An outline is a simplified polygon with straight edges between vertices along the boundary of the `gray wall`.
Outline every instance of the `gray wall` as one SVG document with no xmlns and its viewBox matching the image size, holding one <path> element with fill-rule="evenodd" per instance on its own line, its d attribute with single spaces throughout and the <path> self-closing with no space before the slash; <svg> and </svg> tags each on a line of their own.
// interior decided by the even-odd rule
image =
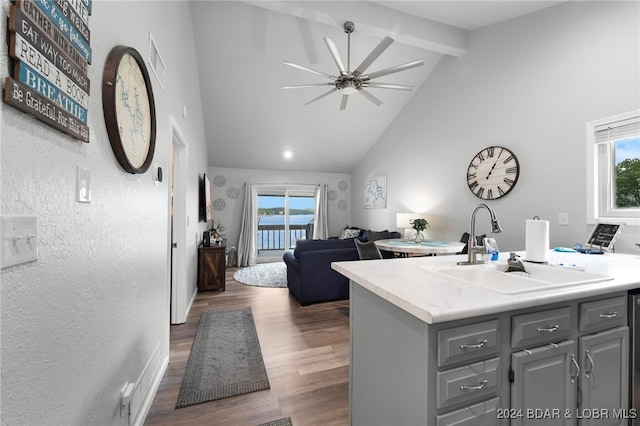
<svg viewBox="0 0 640 426">
<path fill-rule="evenodd" d="M 228 246 L 237 246 L 240 232 L 244 195 L 244 184 L 248 182 L 258 184 L 320 184 L 327 183 L 329 191 L 334 191 L 336 195 L 335 200 L 328 200 L 328 206 L 329 236 L 339 236 L 342 230 L 348 225 L 358 225 L 351 222 L 351 175 L 339 173 L 326 173 L 264 170 L 210 167 L 208 172 L 211 183 L 211 200 L 222 199 L 225 203 L 224 209 L 219 211 L 213 210 L 213 219 L 217 222 L 222 221 L 228 241 Z M 227 192 L 229 188 L 238 188 L 240 196 L 234 199 L 228 197 Z M 225 177 L 225 184 L 221 186 L 214 185 L 214 177 L 219 175 Z M 339 185 L 343 181 L 347 184 L 346 189 L 341 190 Z M 341 210 L 337 204 L 342 202 L 345 207 Z"/>
<path fill-rule="evenodd" d="M 127 418 L 119 415 L 120 390 L 125 382 L 137 382 L 133 406 L 134 416 L 138 416 L 167 360 L 169 344 L 169 297 L 168 228 L 170 152 L 170 116 L 174 117 L 188 142 L 187 215 L 191 220 L 187 228 L 188 235 L 198 235 L 198 176 L 207 170 L 198 77 L 194 67 L 181 65 L 195 63 L 190 8 L 186 3 L 158 1 L 131 2 L 93 1 L 93 16 L 89 17 L 94 61 L 89 70 L 91 88 L 89 112 L 90 144 L 75 141 L 1 102 L 1 214 L 35 214 L 38 218 L 38 261 L 1 270 L 1 405 L 2 424 L 128 424 Z M 154 162 L 165 170 L 165 181 L 156 186 L 150 174 L 130 175 L 119 167 L 107 137 L 101 102 L 101 83 L 106 54 L 117 44 L 133 46 L 146 58 L 150 30 L 167 66 L 165 91 L 151 75 L 157 114 L 157 144 Z M 75 201 L 77 166 L 91 171 L 92 203 L 83 205 Z M 188 238 L 190 284 L 195 289 L 196 240 Z M 7 44 L 0 44 L 1 82 L 7 74 Z M 5 34 L 9 0 L 1 0 L 0 34 Z M 190 111 L 187 119 L 182 118 L 183 105 Z"/>
<path fill-rule="evenodd" d="M 467 53 L 457 58 L 445 57 L 353 173 L 353 221 L 375 228 L 395 225 L 396 212 L 424 212 L 432 227 L 427 232 L 427 237 L 457 239 L 469 228 L 470 215 L 480 200 L 469 192 L 466 182 L 466 170 L 473 156 L 487 146 L 500 145 L 510 148 L 518 157 L 522 169 L 517 186 L 506 197 L 490 202 L 502 223 L 505 232 L 496 236 L 501 250 L 524 250 L 525 220 L 537 215 L 550 221 L 550 246 L 572 246 L 576 242 L 584 242 L 592 226 L 586 222 L 586 122 L 639 108 L 640 79 L 639 6 L 638 2 L 569 2 L 489 27 L 472 33 Z M 388 208 L 375 210 L 362 208 L 361 188 L 365 179 L 386 174 L 388 190 Z M 637 253 L 634 243 L 640 241 L 638 226 L 628 226 L 616 246 L 618 251 Z M 488 214 L 479 212 L 477 231 L 489 232 Z M 570 226 L 558 226 L 558 212 L 569 212 Z"/>
</svg>

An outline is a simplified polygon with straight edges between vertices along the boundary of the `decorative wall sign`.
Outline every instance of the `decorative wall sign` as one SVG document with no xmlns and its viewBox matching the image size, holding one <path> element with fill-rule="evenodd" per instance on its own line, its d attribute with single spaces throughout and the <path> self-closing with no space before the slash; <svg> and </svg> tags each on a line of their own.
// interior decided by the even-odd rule
<svg viewBox="0 0 640 426">
<path fill-rule="evenodd" d="M 336 191 L 332 190 L 330 190 L 329 192 L 328 190 L 327 196 L 328 200 L 330 200 L 332 201 L 337 199 L 338 195 Z"/>
<path fill-rule="evenodd" d="M 338 187 L 340 190 L 341 191 L 346 191 L 348 187 L 348 183 L 345 181 L 343 180 L 339 182 Z"/>
<path fill-rule="evenodd" d="M 386 175 L 365 180 L 363 189 L 364 197 L 364 208 L 386 208 L 387 193 L 386 186 Z"/>
<path fill-rule="evenodd" d="M 342 211 L 346 210 L 347 206 L 347 202 L 344 200 L 340 200 L 337 205 L 337 206 L 340 211 Z"/>
<path fill-rule="evenodd" d="M 10 76 L 5 79 L 3 101 L 8 104 L 30 115 L 56 129 L 84 142 L 89 142 L 88 111 L 89 105 L 90 83 L 88 76 L 88 65 L 91 61 L 90 34 L 88 18 L 91 13 L 91 0 L 70 1 L 66 0 L 19 0 L 10 6 L 8 24 L 9 34 Z"/>
<path fill-rule="evenodd" d="M 221 187 L 225 185 L 226 183 L 226 179 L 224 176 L 220 175 L 216 175 L 213 180 L 213 181 L 216 186 Z"/>
</svg>

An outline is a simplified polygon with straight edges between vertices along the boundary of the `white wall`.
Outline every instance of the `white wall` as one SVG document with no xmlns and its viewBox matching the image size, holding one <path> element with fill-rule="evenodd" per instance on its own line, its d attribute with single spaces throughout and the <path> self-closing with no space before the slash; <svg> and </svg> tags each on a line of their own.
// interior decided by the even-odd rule
<svg viewBox="0 0 640 426">
<path fill-rule="evenodd" d="M 469 191 L 466 182 L 466 170 L 473 156 L 487 146 L 500 145 L 510 148 L 519 159 L 521 171 L 517 185 L 506 197 L 490 202 L 503 226 L 504 232 L 496 237 L 502 251 L 524 249 L 525 220 L 537 215 L 550 221 L 550 246 L 572 246 L 576 242 L 584 242 L 593 226 L 586 223 L 586 172 L 585 129 L 588 121 L 639 108 L 640 87 L 639 4 L 635 2 L 568 2 L 560 5 L 473 32 L 467 53 L 457 58 L 445 57 L 413 98 L 353 173 L 353 220 L 377 228 L 395 225 L 395 213 L 408 211 L 425 212 L 431 227 L 427 232 L 428 237 L 457 240 L 469 227 L 470 215 L 480 200 Z M 364 179 L 386 174 L 388 189 L 388 209 L 364 210 L 360 192 Z M 640 240 L 638 227 L 627 227 L 616 245 L 617 251 L 637 253 L 634 244 Z M 476 230 L 482 233 L 490 230 L 487 212 L 479 212 Z M 569 212 L 570 226 L 558 226 L 558 212 Z"/>
<path fill-rule="evenodd" d="M 241 223 L 244 195 L 244 183 L 285 184 L 318 184 L 327 183 L 329 191 L 335 191 L 337 199 L 328 201 L 329 236 L 339 236 L 344 226 L 359 226 L 359 224 L 351 222 L 351 178 L 350 174 L 285 171 L 261 170 L 233 168 L 211 167 L 207 171 L 211 184 L 211 200 L 222 199 L 225 203 L 224 209 L 219 211 L 213 210 L 213 218 L 217 224 L 221 220 L 226 231 L 227 243 L 229 247 L 233 246 L 237 247 Z M 235 188 L 239 190 L 239 196 L 234 200 L 227 195 L 228 188 Z M 226 184 L 218 187 L 214 182 L 215 176 L 224 176 Z M 347 188 L 343 191 L 338 187 L 341 181 L 347 182 Z M 341 200 L 347 204 L 344 210 L 339 209 L 338 204 Z"/>
<path fill-rule="evenodd" d="M 189 235 L 197 235 L 202 225 L 197 222 L 198 176 L 207 169 L 197 72 L 189 65 L 195 62 L 188 4 L 176 2 L 132 2 L 94 1 L 90 25 L 94 60 L 89 70 L 91 93 L 89 110 L 90 144 L 75 141 L 1 102 L 1 190 L 2 214 L 35 214 L 38 218 L 38 261 L 0 271 L 1 285 L 2 378 L 1 405 L 2 424 L 129 424 L 119 411 L 120 390 L 125 382 L 138 382 L 133 405 L 134 417 L 143 412 L 143 405 L 168 358 L 169 341 L 168 210 L 169 203 L 170 143 L 169 117 L 174 115 L 188 142 L 190 188 L 186 194 Z M 165 180 L 156 187 L 150 174 L 130 175 L 119 167 L 107 138 L 101 102 L 101 83 L 106 54 L 117 44 L 133 46 L 146 58 L 150 30 L 166 64 L 166 91 L 151 76 L 157 113 L 157 143 L 154 163 L 164 169 Z M 92 203 L 83 205 L 75 201 L 77 166 L 91 171 Z M 187 238 L 191 283 L 195 289 L 196 240 Z M 9 0 L 1 0 L 0 34 L 5 34 Z M 0 58 L 2 83 L 7 71 L 7 45 L 2 43 Z M 182 106 L 191 111 L 187 119 L 182 118 Z"/>
</svg>

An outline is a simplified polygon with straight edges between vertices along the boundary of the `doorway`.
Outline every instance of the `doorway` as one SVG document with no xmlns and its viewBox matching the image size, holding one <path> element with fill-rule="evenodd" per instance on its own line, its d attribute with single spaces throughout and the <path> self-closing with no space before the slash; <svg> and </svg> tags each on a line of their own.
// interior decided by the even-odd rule
<svg viewBox="0 0 640 426">
<path fill-rule="evenodd" d="M 316 193 L 318 188 L 314 185 L 301 185 L 293 186 L 288 185 L 279 187 L 263 187 L 257 189 L 257 199 L 255 203 L 257 220 L 255 234 L 257 235 L 256 258 L 258 263 L 280 261 L 284 252 L 295 248 L 296 241 L 300 239 L 312 239 L 315 217 Z"/>
<path fill-rule="evenodd" d="M 171 324 L 180 324 L 186 321 L 189 296 L 189 289 L 187 285 L 187 275 L 185 258 L 186 254 L 186 203 L 185 199 L 186 193 L 187 149 L 187 143 L 175 120 L 172 115 L 171 120 L 171 167 L 169 191 L 169 218 L 170 240 L 169 244 L 170 260 L 170 318 Z"/>
</svg>

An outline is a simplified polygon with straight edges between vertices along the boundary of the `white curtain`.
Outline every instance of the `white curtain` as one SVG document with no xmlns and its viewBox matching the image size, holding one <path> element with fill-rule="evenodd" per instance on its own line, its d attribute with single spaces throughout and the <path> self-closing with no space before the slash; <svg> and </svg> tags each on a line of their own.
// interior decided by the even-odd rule
<svg viewBox="0 0 640 426">
<path fill-rule="evenodd" d="M 257 195 L 256 190 L 253 185 L 245 182 L 244 202 L 241 227 L 238 246 L 238 266 L 250 266 L 256 264 L 257 242 L 257 235 L 255 231 L 257 228 L 257 209 L 254 204 L 257 199 Z"/>
<path fill-rule="evenodd" d="M 328 199 L 327 195 L 328 189 L 328 184 L 319 184 L 316 190 L 315 203 L 315 220 L 313 234 L 313 239 L 324 239 L 328 238 Z"/>
</svg>

